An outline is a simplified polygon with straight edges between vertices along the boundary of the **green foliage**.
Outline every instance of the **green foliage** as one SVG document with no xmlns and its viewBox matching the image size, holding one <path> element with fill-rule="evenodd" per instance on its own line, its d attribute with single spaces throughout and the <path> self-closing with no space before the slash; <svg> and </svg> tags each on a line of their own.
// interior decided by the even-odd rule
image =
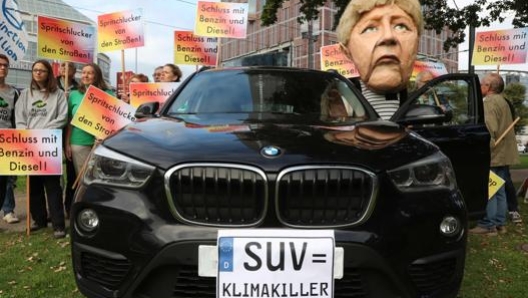
<svg viewBox="0 0 528 298">
<path fill-rule="evenodd" d="M 452 36 L 447 38 L 444 43 L 444 50 L 447 52 L 452 48 L 465 41 L 466 35 L 463 31 L 470 26 L 477 27 L 489 27 L 492 22 L 496 21 L 503 22 L 506 16 L 513 13 L 514 17 L 512 24 L 516 28 L 528 26 L 528 1 L 524 0 L 476 0 L 471 4 L 464 7 L 449 7 L 447 0 L 420 0 L 424 8 L 425 29 L 435 30 L 438 35 L 446 27 L 452 32 Z M 318 19 L 319 15 L 318 8 L 324 5 L 325 1 L 321 0 L 301 0 L 300 12 L 303 16 L 297 19 L 301 23 L 312 20 Z M 261 16 L 262 25 L 267 26 L 274 24 L 277 20 L 277 14 L 282 5 L 285 0 L 267 0 Z M 336 16 L 336 22 L 338 21 L 349 1 L 350 0 L 333 0 L 334 4 L 337 9 Z"/>
<path fill-rule="evenodd" d="M 522 154 L 518 157 L 520 157 L 520 163 L 519 165 L 515 165 L 510 167 L 512 169 L 528 169 L 528 155 L 526 154 Z M 528 178 L 527 176 L 526 178 Z"/>
<path fill-rule="evenodd" d="M 528 125 L 528 107 L 524 106 L 526 88 L 523 84 L 517 83 L 511 83 L 506 86 L 504 92 L 505 97 L 508 98 L 515 108 L 516 116 L 520 117 L 520 119 L 515 126 L 515 132 L 517 133 L 521 132 L 524 126 Z"/>
</svg>

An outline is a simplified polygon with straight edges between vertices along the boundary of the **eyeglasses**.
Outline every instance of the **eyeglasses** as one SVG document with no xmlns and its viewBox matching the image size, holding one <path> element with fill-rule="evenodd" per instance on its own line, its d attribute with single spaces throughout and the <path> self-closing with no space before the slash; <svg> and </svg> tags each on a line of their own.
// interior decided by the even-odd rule
<svg viewBox="0 0 528 298">
<path fill-rule="evenodd" d="M 35 73 L 47 73 L 48 71 L 44 69 L 33 69 L 32 72 Z"/>
<path fill-rule="evenodd" d="M 9 68 L 9 64 L 5 63 L 0 63 L 0 68 Z"/>
</svg>

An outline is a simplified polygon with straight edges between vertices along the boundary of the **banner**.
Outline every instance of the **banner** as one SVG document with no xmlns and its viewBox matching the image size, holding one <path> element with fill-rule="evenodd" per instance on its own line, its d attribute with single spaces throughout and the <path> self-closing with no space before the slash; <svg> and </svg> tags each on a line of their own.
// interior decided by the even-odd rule
<svg viewBox="0 0 528 298">
<path fill-rule="evenodd" d="M 56 19 L 40 16 L 38 16 L 38 32 L 37 55 L 43 58 L 63 60 L 87 64 L 94 61 L 96 36 L 95 27 L 84 24 L 63 20 Z"/>
<path fill-rule="evenodd" d="M 168 83 L 132 83 L 129 85 L 130 93 L 130 104 L 135 108 L 144 103 L 151 102 L 159 102 L 160 108 L 165 102 L 176 90 L 180 84 L 179 82 L 170 82 Z"/>
<path fill-rule="evenodd" d="M 417 60 L 414 62 L 412 75 L 411 77 L 411 81 L 415 81 L 417 75 L 421 72 L 426 71 L 430 71 L 433 75 L 433 77 L 437 77 L 441 75 L 447 74 L 448 72 L 444 63 L 440 62 L 424 61 Z"/>
<path fill-rule="evenodd" d="M 519 29 L 504 30 L 477 32 L 473 51 L 472 62 L 473 65 L 490 65 L 513 64 L 526 64 L 528 33 L 528 28 L 517 28 Z"/>
<path fill-rule="evenodd" d="M 197 9 L 197 13 L 194 32 L 195 35 L 200 36 L 218 37 L 237 38 L 241 39 L 246 38 L 247 33 L 248 15 L 248 4 L 246 3 L 209 2 L 198 1 Z"/>
<path fill-rule="evenodd" d="M 359 77 L 359 74 L 354 64 L 342 51 L 338 43 L 332 45 L 324 46 L 320 48 L 321 54 L 321 70 L 327 71 L 333 69 L 337 71 L 342 75 L 348 78 Z"/>
<path fill-rule="evenodd" d="M 91 85 L 86 92 L 78 109 L 71 122 L 71 124 L 83 130 L 99 139 L 104 139 L 134 120 L 135 108 L 124 102 L 119 100 L 100 89 Z"/>
<path fill-rule="evenodd" d="M 104 52 L 144 46 L 143 22 L 140 9 L 129 11 L 117 12 L 98 16 L 98 48 L 99 52 Z"/>
<path fill-rule="evenodd" d="M 217 62 L 218 44 L 218 38 L 214 37 L 205 37 L 195 36 L 192 31 L 174 31 L 174 63 L 177 64 L 202 65 L 211 66 L 215 66 Z"/>
<path fill-rule="evenodd" d="M 62 175 L 62 162 L 63 158 L 62 151 L 62 131 L 59 129 L 36 129 L 28 130 L 6 129 L 0 129 L 0 160 L 3 160 L 0 164 L 0 175 Z"/>
<path fill-rule="evenodd" d="M 2 0 L 2 12 L 0 15 L 0 53 L 4 54 L 9 58 L 11 62 L 16 62 L 22 60 L 27 52 L 28 44 L 28 40 L 26 30 L 18 12 L 18 7 L 16 1 L 12 0 Z"/>
</svg>

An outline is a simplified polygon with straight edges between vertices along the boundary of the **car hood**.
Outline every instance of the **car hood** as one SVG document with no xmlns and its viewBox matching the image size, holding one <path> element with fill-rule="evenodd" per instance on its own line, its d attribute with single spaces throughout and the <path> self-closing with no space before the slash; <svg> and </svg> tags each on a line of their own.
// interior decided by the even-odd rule
<svg viewBox="0 0 528 298">
<path fill-rule="evenodd" d="M 268 171 L 278 171 L 286 166 L 313 164 L 326 164 L 358 166 L 376 172 L 394 168 L 429 155 L 438 150 L 435 145 L 423 139 L 418 135 L 394 123 L 380 120 L 356 123 L 352 125 L 340 126 L 330 125 L 285 124 L 256 121 L 230 121 L 228 125 L 213 124 L 209 121 L 185 121 L 168 118 L 157 118 L 134 122 L 116 134 L 108 138 L 103 144 L 107 147 L 130 157 L 156 166 L 165 170 L 178 164 L 191 162 L 234 163 L 257 166 Z"/>
</svg>

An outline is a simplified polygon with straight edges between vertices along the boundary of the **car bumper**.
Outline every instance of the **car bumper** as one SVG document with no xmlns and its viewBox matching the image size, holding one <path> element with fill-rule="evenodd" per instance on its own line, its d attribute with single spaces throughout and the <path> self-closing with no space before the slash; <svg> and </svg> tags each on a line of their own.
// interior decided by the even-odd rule
<svg viewBox="0 0 528 298">
<path fill-rule="evenodd" d="M 160 202 L 154 202 L 143 193 L 114 189 L 110 192 L 96 188 L 84 194 L 85 200 L 74 204 L 72 212 L 72 254 L 74 271 L 77 284 L 81 292 L 88 297 L 216 297 L 215 278 L 198 276 L 199 245 L 216 245 L 218 228 L 182 225 L 158 212 Z M 462 281 L 465 256 L 467 223 L 462 199 L 458 191 L 440 199 L 436 198 L 438 207 L 426 212 L 412 198 L 400 208 L 389 214 L 383 212 L 386 222 L 379 218 L 372 224 L 352 228 L 335 230 L 335 246 L 344 248 L 344 277 L 335 280 L 334 297 L 455 297 Z M 75 218 L 85 207 L 94 210 L 99 216 L 100 226 L 94 234 L 83 233 L 79 228 Z M 460 218 L 463 228 L 457 236 L 447 237 L 439 234 L 439 222 L 446 214 Z M 371 217 L 381 216 L 374 212 Z M 381 209 L 384 203 L 379 203 Z"/>
</svg>

